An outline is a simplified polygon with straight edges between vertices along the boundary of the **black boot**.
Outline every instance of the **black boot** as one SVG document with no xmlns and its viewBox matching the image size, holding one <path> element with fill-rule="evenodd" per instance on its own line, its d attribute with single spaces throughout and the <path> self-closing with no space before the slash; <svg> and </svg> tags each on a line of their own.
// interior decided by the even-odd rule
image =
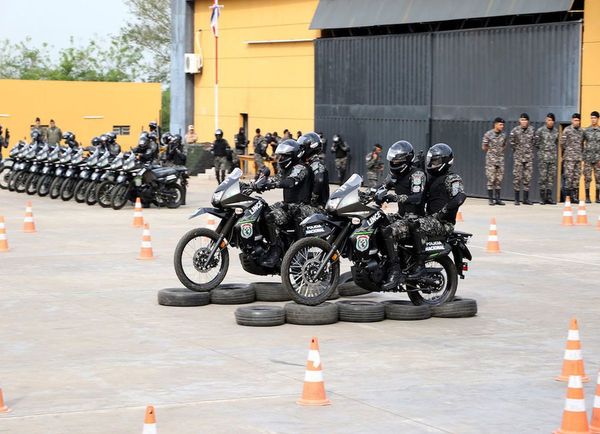
<svg viewBox="0 0 600 434">
<path fill-rule="evenodd" d="M 523 194 L 523 204 L 528 205 L 533 205 L 533 201 L 532 203 L 529 199 L 529 191 L 524 191 Z"/>
<path fill-rule="evenodd" d="M 215 174 L 218 186 L 221 182 L 220 175 L 220 171 L 216 169 L 215 170 Z"/>
<path fill-rule="evenodd" d="M 572 190 L 571 203 L 578 204 L 579 200 L 579 190 L 578 188 Z"/>
<path fill-rule="evenodd" d="M 501 199 L 501 191 L 502 190 L 498 189 L 494 192 L 496 192 L 496 197 L 495 201 L 496 205 L 504 206 L 505 204 Z"/>
<path fill-rule="evenodd" d="M 519 206 L 520 204 L 520 191 L 516 191 L 515 189 L 515 197 L 514 204 L 515 206 Z"/>
<path fill-rule="evenodd" d="M 385 291 L 389 291 L 397 288 L 400 283 L 403 283 L 404 279 L 402 273 L 395 241 L 391 232 L 391 230 L 384 230 L 385 240 L 385 247 L 389 262 L 389 269 L 387 278 L 382 285 L 381 289 Z"/>
<path fill-rule="evenodd" d="M 585 188 L 585 192 L 586 196 L 585 201 L 587 204 L 591 204 L 590 195 L 590 191 L 588 187 L 586 190 Z"/>
<path fill-rule="evenodd" d="M 410 279 L 416 279 L 421 277 L 425 274 L 426 270 L 425 266 L 423 250 L 423 240 L 421 234 L 416 228 L 411 231 L 413 238 L 413 247 L 417 264 L 412 272 L 408 277 Z"/>
<path fill-rule="evenodd" d="M 488 190 L 489 205 L 492 206 L 496 205 L 495 204 L 494 198 L 494 194 L 493 190 Z"/>
<path fill-rule="evenodd" d="M 283 250 L 280 244 L 279 237 L 278 229 L 276 224 L 271 222 L 267 225 L 267 229 L 269 236 L 269 241 L 272 243 L 266 255 L 262 257 L 261 266 L 268 268 L 275 268 L 278 264 L 283 255 Z"/>
<path fill-rule="evenodd" d="M 540 192 L 540 203 L 541 205 L 545 205 L 547 202 L 547 190 L 543 189 L 541 189 Z"/>
<path fill-rule="evenodd" d="M 546 199 L 545 203 L 548 204 L 552 205 L 556 205 L 556 203 L 553 198 L 553 194 L 554 194 L 552 190 L 546 190 Z"/>
</svg>

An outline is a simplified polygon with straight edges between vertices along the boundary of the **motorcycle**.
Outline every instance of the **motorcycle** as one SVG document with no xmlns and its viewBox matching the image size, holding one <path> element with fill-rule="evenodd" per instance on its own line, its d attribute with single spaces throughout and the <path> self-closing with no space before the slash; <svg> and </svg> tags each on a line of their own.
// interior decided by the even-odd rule
<svg viewBox="0 0 600 434">
<path fill-rule="evenodd" d="M 99 184 L 97 185 L 95 194 L 98 204 L 105 209 L 111 207 L 111 200 L 112 190 L 115 185 L 115 182 L 120 171 L 123 166 L 125 158 L 129 157 L 129 153 L 124 154 L 120 153 L 111 163 L 109 168 L 101 175 Z"/>
<path fill-rule="evenodd" d="M 81 170 L 79 174 L 79 179 L 75 185 L 73 197 L 77 203 L 82 203 L 86 201 L 87 191 L 91 183 L 91 176 L 95 169 L 100 159 L 101 152 L 100 148 L 96 148 L 86 160 L 84 165 L 82 165 Z"/>
<path fill-rule="evenodd" d="M 89 184 L 85 192 L 85 201 L 89 206 L 96 204 L 98 200 L 97 191 L 98 186 L 101 182 L 103 174 L 108 170 L 111 164 L 110 159 L 110 153 L 106 150 L 99 158 L 94 170 L 91 174 L 89 180 Z"/>
<path fill-rule="evenodd" d="M 351 269 L 355 284 L 369 291 L 379 292 L 390 268 L 390 261 L 380 247 L 384 244 L 382 228 L 389 223 L 388 216 L 381 209 L 381 203 L 371 203 L 378 195 L 373 192 L 361 198 L 359 194 L 362 178 L 355 173 L 338 189 L 331 196 L 326 205 L 328 215 L 316 214 L 305 219 L 301 224 L 306 237 L 293 244 L 285 254 L 282 265 L 282 281 L 285 288 L 296 303 L 307 305 L 317 305 L 326 301 L 335 289 L 338 282 L 341 257 L 348 258 L 353 264 Z M 458 277 L 464 278 L 464 274 L 472 257 L 466 245 L 471 234 L 455 232 L 444 239 L 428 240 L 424 247 L 425 272 L 413 279 L 409 278 L 418 263 L 412 244 L 405 243 L 398 246 L 402 251 L 401 269 L 406 280 L 391 291 L 406 292 L 414 305 L 439 305 L 452 300 L 457 289 Z M 454 260 L 449 257 L 451 252 Z"/>
<path fill-rule="evenodd" d="M 194 291 L 209 291 L 220 284 L 227 273 L 229 265 L 229 246 L 241 249 L 239 257 L 244 270 L 254 275 L 271 275 L 280 273 L 280 263 L 273 268 L 262 266 L 262 259 L 268 254 L 270 246 L 274 244 L 275 240 L 270 239 L 265 217 L 269 209 L 267 202 L 261 197 L 252 196 L 250 190 L 241 190 L 240 181 L 243 172 L 236 167 L 232 172 L 217 188 L 213 194 L 211 202 L 213 207 L 198 208 L 189 218 L 191 219 L 203 214 L 209 214 L 219 218 L 220 222 L 216 230 L 201 228 L 194 229 L 186 233 L 177 244 L 174 255 L 174 265 L 177 276 L 183 285 Z M 297 237 L 296 228 L 288 228 L 280 234 L 285 250 Z M 267 168 L 255 182 L 255 190 L 260 191 L 266 184 L 269 174 Z"/>
<path fill-rule="evenodd" d="M 39 144 L 31 144 L 24 147 L 17 156 L 18 162 L 14 165 L 8 180 L 8 189 L 11 191 L 15 191 L 21 193 L 25 191 L 26 183 L 29 173 L 29 169 L 39 149 Z"/>
<path fill-rule="evenodd" d="M 66 178 L 66 173 L 68 169 L 68 165 L 74 157 L 76 153 L 72 148 L 68 147 L 63 152 L 55 166 L 54 175 L 50 185 L 49 192 L 49 196 L 51 199 L 55 199 L 59 197 L 63 182 Z"/>
<path fill-rule="evenodd" d="M 35 157 L 32 161 L 29 169 L 29 173 L 26 178 L 25 185 L 25 192 L 30 195 L 34 195 L 37 191 L 37 186 L 38 182 L 42 175 L 41 173 L 47 159 L 49 155 L 50 150 L 50 146 L 48 144 L 44 144 L 44 145 L 37 153 Z"/>
<path fill-rule="evenodd" d="M 79 148 L 74 154 L 69 164 L 64 176 L 64 179 L 60 188 L 60 196 L 63 201 L 69 201 L 75 195 L 75 190 L 82 167 L 86 162 L 83 155 L 83 149 Z"/>
<path fill-rule="evenodd" d="M 37 194 L 41 197 L 47 196 L 49 194 L 51 185 L 54 178 L 58 163 L 61 157 L 61 147 L 57 145 L 51 150 L 49 154 L 46 162 L 42 168 L 40 177 L 37 183 L 36 188 Z"/>
<path fill-rule="evenodd" d="M 27 145 L 23 143 L 19 143 L 17 146 L 13 147 L 9 153 L 8 157 L 0 162 L 0 189 L 8 189 L 10 176 L 15 167 L 20 161 L 18 157 L 22 150 Z"/>
<path fill-rule="evenodd" d="M 141 165 L 137 162 L 136 156 L 133 152 L 124 163 L 115 185 L 111 193 L 111 205 L 113 209 L 117 210 L 122 208 L 128 201 L 134 202 L 138 196 L 141 198 L 143 203 L 153 203 L 158 206 L 165 206 L 169 208 L 178 208 L 182 203 L 184 196 L 184 191 L 179 182 L 180 176 L 180 171 L 174 168 L 152 168 L 151 166 Z"/>
</svg>

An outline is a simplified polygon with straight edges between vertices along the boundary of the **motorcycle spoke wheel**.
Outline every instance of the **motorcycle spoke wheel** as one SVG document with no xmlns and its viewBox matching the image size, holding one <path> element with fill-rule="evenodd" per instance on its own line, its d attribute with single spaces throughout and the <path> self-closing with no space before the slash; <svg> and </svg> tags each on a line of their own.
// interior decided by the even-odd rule
<svg viewBox="0 0 600 434">
<path fill-rule="evenodd" d="M 415 282 L 407 283 L 407 288 L 409 297 L 414 304 L 419 305 L 424 304 L 434 306 L 442 304 L 453 299 L 457 288 L 457 274 L 455 266 L 451 259 L 447 257 L 443 257 L 427 261 L 425 264 L 427 271 L 422 279 Z"/>
</svg>

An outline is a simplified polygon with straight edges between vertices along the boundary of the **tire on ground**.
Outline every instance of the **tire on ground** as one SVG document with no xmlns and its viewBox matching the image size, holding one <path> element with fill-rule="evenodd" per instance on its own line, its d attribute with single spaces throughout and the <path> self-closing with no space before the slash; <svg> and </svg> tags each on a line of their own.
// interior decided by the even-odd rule
<svg viewBox="0 0 600 434">
<path fill-rule="evenodd" d="M 277 306 L 258 305 L 254 306 L 246 306 L 238 308 L 235 313 L 236 323 L 239 325 L 261 327 L 283 325 L 285 322 L 285 310 L 281 307 Z"/>
<path fill-rule="evenodd" d="M 316 306 L 306 306 L 293 302 L 285 304 L 286 321 L 291 324 L 304 325 L 321 325 L 332 324 L 338 322 L 339 314 L 339 309 L 337 304 L 326 302 Z"/>
<path fill-rule="evenodd" d="M 352 272 L 346 272 L 341 274 L 340 275 L 338 281 L 338 285 L 343 284 L 348 282 L 353 281 L 353 279 Z"/>
<path fill-rule="evenodd" d="M 339 301 L 336 303 L 339 308 L 339 320 L 349 322 L 375 322 L 385 320 L 385 306 L 381 303 L 370 301 L 346 300 L 344 301 Z"/>
<path fill-rule="evenodd" d="M 381 303 L 385 306 L 386 317 L 387 319 L 396 320 L 421 320 L 431 318 L 432 314 L 429 305 L 422 305 L 416 306 L 411 301 L 401 300 L 388 300 Z"/>
<path fill-rule="evenodd" d="M 251 303 L 255 301 L 255 294 L 254 289 L 247 284 L 239 284 L 222 284 L 210 291 L 210 296 L 212 304 L 222 304 L 227 305 Z"/>
<path fill-rule="evenodd" d="M 186 288 L 166 288 L 158 291 L 158 305 L 183 307 L 198 306 L 202 306 L 210 304 L 210 294 L 207 292 L 198 292 L 192 291 Z"/>
<path fill-rule="evenodd" d="M 277 302 L 284 301 L 290 301 L 291 297 L 280 282 L 254 282 L 249 285 L 254 289 L 256 296 L 257 301 Z"/>
<path fill-rule="evenodd" d="M 341 297 L 348 297 L 368 294 L 371 292 L 359 286 L 353 281 L 349 281 L 338 286 L 337 289 Z"/>
<path fill-rule="evenodd" d="M 477 302 L 473 299 L 463 298 L 455 299 L 453 301 L 445 303 L 441 305 L 431 307 L 432 316 L 442 318 L 461 318 L 472 317 L 477 314 Z"/>
</svg>

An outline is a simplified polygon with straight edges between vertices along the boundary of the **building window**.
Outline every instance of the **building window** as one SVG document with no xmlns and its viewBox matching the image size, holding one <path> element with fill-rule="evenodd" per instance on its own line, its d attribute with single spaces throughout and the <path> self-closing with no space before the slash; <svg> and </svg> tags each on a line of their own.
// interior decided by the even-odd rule
<svg viewBox="0 0 600 434">
<path fill-rule="evenodd" d="M 130 135 L 130 127 L 129 125 L 123 126 L 125 125 L 115 125 L 117 126 L 113 126 L 113 132 L 118 135 Z"/>
</svg>

